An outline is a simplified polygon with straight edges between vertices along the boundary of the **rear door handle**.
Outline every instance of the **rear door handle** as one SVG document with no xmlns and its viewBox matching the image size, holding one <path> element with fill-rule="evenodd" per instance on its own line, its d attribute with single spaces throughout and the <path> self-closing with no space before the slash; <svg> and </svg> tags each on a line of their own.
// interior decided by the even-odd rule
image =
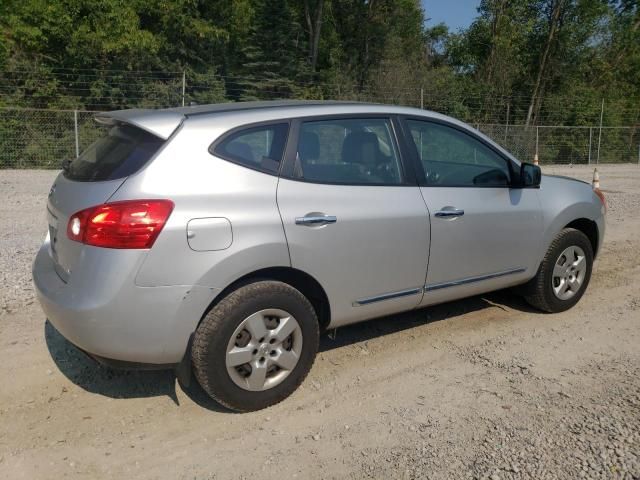
<svg viewBox="0 0 640 480">
<path fill-rule="evenodd" d="M 321 226 L 329 224 L 337 223 L 337 217 L 329 215 L 308 215 L 303 217 L 297 217 L 295 220 L 296 225 L 313 226 Z"/>
<path fill-rule="evenodd" d="M 464 215 L 464 210 L 455 208 L 455 207 L 446 206 L 441 209 L 441 210 L 436 212 L 434 216 L 444 218 L 455 217 L 459 217 Z"/>
</svg>

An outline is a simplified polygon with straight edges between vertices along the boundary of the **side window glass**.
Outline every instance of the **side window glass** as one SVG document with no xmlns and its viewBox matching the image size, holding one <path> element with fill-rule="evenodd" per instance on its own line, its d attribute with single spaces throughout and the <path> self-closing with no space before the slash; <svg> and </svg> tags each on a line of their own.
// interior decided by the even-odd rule
<svg viewBox="0 0 640 480">
<path fill-rule="evenodd" d="M 394 140 L 390 119 L 360 118 L 362 119 L 338 119 L 303 122 L 300 129 L 293 177 L 313 182 L 358 185 L 374 184 L 379 185 L 394 185 L 402 183 L 402 179 L 399 158 Z"/>
<path fill-rule="evenodd" d="M 212 153 L 230 161 L 255 169 L 272 173 L 277 173 L 284 153 L 288 131 L 288 124 L 284 123 L 254 127 L 236 132 L 230 135 L 217 145 Z"/>
<path fill-rule="evenodd" d="M 441 186 L 485 186 L 499 187 L 508 186 L 510 182 L 510 171 L 508 161 L 503 158 L 472 136 L 451 127 L 425 121 L 409 120 L 407 122 L 424 171 L 427 184 Z"/>
</svg>

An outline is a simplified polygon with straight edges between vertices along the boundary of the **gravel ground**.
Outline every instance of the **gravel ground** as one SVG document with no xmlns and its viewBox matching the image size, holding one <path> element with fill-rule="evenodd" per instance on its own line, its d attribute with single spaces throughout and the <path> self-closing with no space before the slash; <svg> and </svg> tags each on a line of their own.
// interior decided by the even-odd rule
<svg viewBox="0 0 640 480">
<path fill-rule="evenodd" d="M 605 244 L 595 266 L 590 290 L 574 309 L 557 315 L 540 314 L 506 291 L 342 328 L 335 339 L 323 338 L 319 358 L 302 388 L 287 401 L 264 411 L 240 415 L 229 413 L 208 399 L 197 386 L 183 390 L 168 372 L 116 372 L 94 365 L 49 326 L 34 299 L 30 275 L 31 260 L 46 231 L 44 206 L 54 171 L 0 171 L 0 379 L 0 478 L 172 478 L 180 479 L 259 478 L 556 479 L 597 478 L 640 479 L 640 212 L 640 168 L 636 166 L 601 166 L 601 182 L 609 204 Z M 593 170 L 585 167 L 543 167 L 543 171 L 590 180 Z"/>
<path fill-rule="evenodd" d="M 46 235 L 46 219 L 44 215 L 48 190 L 52 184 L 57 172 L 36 170 L 25 171 L 15 170 L 0 170 L 0 286 L 0 312 L 9 313 L 34 302 L 34 295 L 31 279 L 30 266 L 36 252 Z"/>
</svg>

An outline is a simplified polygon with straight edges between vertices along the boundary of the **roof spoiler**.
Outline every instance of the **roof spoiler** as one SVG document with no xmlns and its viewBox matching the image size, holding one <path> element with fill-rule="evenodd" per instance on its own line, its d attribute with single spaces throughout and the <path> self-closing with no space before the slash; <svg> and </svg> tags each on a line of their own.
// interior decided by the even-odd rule
<svg viewBox="0 0 640 480">
<path fill-rule="evenodd" d="M 121 110 L 109 112 L 102 112 L 95 115 L 95 120 L 99 123 L 105 125 L 113 125 L 117 123 L 125 123 L 142 129 L 152 134 L 165 140 L 169 138 L 174 131 L 179 127 L 185 118 L 183 114 L 175 111 L 142 109 L 131 109 L 129 110 Z"/>
</svg>

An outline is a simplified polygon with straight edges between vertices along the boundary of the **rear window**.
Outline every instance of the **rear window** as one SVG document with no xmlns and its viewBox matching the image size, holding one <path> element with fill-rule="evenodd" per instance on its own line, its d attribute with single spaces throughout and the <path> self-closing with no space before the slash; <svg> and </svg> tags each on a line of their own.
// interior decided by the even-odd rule
<svg viewBox="0 0 640 480">
<path fill-rule="evenodd" d="M 139 128 L 124 124 L 120 124 L 110 128 L 105 136 L 99 139 L 90 146 L 77 158 L 71 161 L 65 168 L 64 174 L 68 179 L 78 181 L 103 181 L 124 178 L 136 172 L 157 152 L 165 141 Z"/>
</svg>

